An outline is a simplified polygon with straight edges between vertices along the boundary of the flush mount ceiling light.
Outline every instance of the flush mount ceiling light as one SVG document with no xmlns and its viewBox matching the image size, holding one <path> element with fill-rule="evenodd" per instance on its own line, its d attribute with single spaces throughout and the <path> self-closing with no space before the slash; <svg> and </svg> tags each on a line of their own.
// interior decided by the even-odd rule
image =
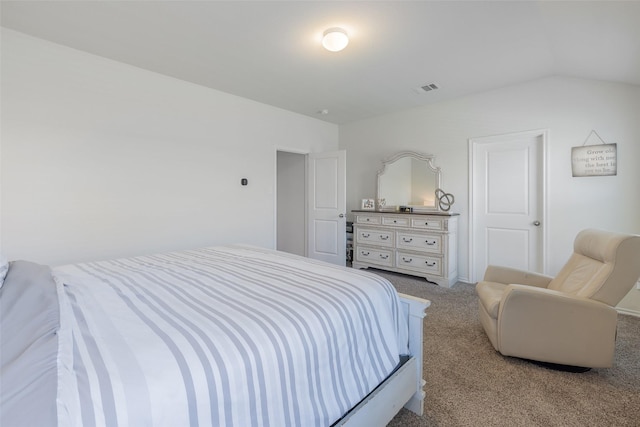
<svg viewBox="0 0 640 427">
<path fill-rule="evenodd" d="M 326 30 L 323 34 L 322 44 L 324 48 L 328 50 L 333 52 L 337 52 L 342 50 L 349 44 L 349 39 L 346 31 L 339 27 L 335 27 Z"/>
</svg>

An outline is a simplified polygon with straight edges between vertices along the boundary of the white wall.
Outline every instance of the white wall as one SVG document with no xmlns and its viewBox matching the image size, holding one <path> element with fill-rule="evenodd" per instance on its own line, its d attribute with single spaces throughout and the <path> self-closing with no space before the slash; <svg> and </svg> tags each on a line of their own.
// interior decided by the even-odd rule
<svg viewBox="0 0 640 427">
<path fill-rule="evenodd" d="M 57 264 L 201 246 L 241 242 L 270 247 L 275 245 L 275 221 L 276 147 L 312 152 L 335 150 L 339 146 L 337 126 L 92 55 L 4 29 L 2 33 L 2 92 L 0 249 L 11 259 L 26 259 L 49 264 Z M 240 186 L 240 180 L 246 176 L 249 186 Z"/>
<path fill-rule="evenodd" d="M 375 179 L 382 160 L 397 151 L 412 150 L 437 155 L 435 165 L 442 167 L 443 189 L 454 194 L 457 201 L 451 210 L 461 214 L 459 232 L 459 270 L 461 280 L 468 280 L 468 142 L 469 138 L 540 129 L 549 129 L 548 164 L 548 218 L 547 273 L 555 274 L 566 261 L 572 249 L 573 239 L 579 230 L 589 227 L 640 234 L 640 87 L 599 81 L 553 77 L 454 100 L 352 123 L 340 127 L 340 146 L 349 152 L 347 169 L 348 209 L 358 208 L 360 198 L 375 197 Z M 573 178 L 571 174 L 571 147 L 582 145 L 593 129 L 608 143 L 618 143 L 618 176 Z M 640 312 L 640 291 L 633 290 L 619 306 Z"/>
</svg>

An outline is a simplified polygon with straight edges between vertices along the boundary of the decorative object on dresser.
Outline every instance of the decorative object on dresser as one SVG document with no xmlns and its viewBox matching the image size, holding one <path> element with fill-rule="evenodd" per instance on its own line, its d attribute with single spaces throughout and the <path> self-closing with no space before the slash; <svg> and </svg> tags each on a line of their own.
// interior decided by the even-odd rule
<svg viewBox="0 0 640 427">
<path fill-rule="evenodd" d="M 377 268 L 422 277 L 441 286 L 450 287 L 457 282 L 457 214 L 437 212 L 429 213 L 377 212 L 354 210 L 354 243 L 353 268 Z"/>
<path fill-rule="evenodd" d="M 449 211 L 451 207 L 455 202 L 455 198 L 453 194 L 444 192 L 442 189 L 438 188 L 435 192 L 436 198 L 438 205 L 439 209 L 443 211 Z"/>
</svg>

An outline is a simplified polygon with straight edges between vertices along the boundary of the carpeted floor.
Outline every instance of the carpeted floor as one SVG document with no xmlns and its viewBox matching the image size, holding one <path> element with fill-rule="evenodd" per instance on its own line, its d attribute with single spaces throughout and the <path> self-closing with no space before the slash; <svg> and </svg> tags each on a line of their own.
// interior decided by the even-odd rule
<svg viewBox="0 0 640 427">
<path fill-rule="evenodd" d="M 479 322 L 477 314 L 477 298 L 474 285 L 458 283 L 451 289 L 439 287 L 418 278 L 375 270 L 368 270 L 388 278 L 400 292 L 427 299 L 432 302 L 425 319 L 424 338 L 425 413 L 421 418 L 403 408 L 387 427 L 436 426 L 440 427 L 455 426 L 640 426 L 640 318 L 626 315 L 619 315 L 615 365 L 609 369 L 593 369 L 585 373 L 570 373 L 551 370 L 520 359 L 505 357 L 494 351 Z"/>
</svg>

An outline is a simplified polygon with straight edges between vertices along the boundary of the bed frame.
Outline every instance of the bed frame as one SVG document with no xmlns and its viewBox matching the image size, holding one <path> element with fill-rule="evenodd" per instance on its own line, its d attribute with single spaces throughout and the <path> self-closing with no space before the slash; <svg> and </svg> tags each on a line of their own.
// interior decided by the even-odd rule
<svg viewBox="0 0 640 427">
<path fill-rule="evenodd" d="M 425 309 L 431 305 L 430 301 L 404 294 L 400 294 L 404 315 L 409 328 L 409 356 L 401 359 L 401 365 L 383 382 L 371 393 L 333 426 L 351 427 L 368 426 L 386 426 L 403 406 L 419 416 L 423 415 L 423 407 L 425 395 L 424 388 L 425 382 L 422 377 L 423 357 L 423 321 L 426 314 Z"/>
</svg>

